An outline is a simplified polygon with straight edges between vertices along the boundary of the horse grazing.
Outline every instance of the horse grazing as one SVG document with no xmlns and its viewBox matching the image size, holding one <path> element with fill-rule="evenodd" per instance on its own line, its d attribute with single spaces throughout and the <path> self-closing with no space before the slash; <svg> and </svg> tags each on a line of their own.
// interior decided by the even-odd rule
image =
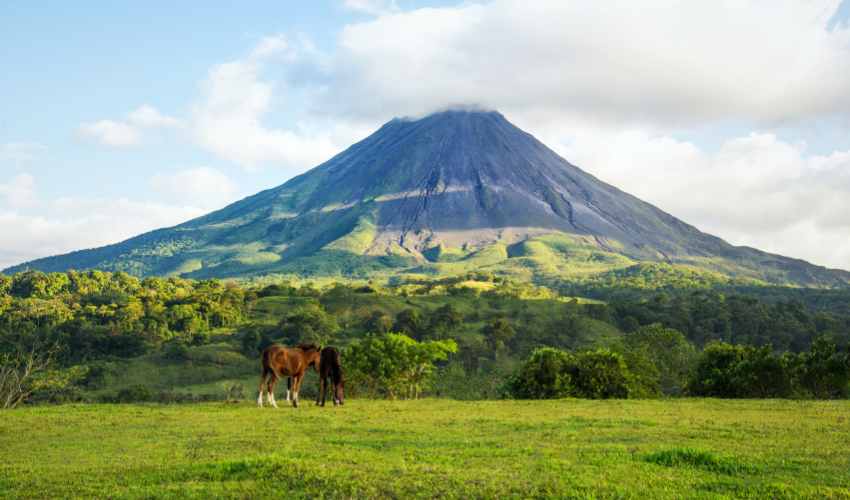
<svg viewBox="0 0 850 500">
<path fill-rule="evenodd" d="M 320 349 L 312 344 L 301 344 L 294 348 L 288 348 L 278 344 L 274 344 L 268 347 L 263 351 L 261 360 L 262 368 L 259 390 L 258 406 L 263 407 L 263 390 L 265 385 L 267 391 L 268 401 L 273 407 L 278 408 L 274 396 L 274 388 L 278 380 L 284 377 L 292 377 L 292 403 L 294 407 L 298 407 L 299 391 L 303 378 L 308 368 L 312 366 L 318 368 L 320 357 Z M 291 399 L 288 389 L 287 394 L 287 400 Z"/>
<path fill-rule="evenodd" d="M 340 353 L 336 348 L 328 346 L 322 349 L 320 358 L 319 369 L 319 393 L 317 396 L 316 404 L 324 407 L 328 384 L 328 380 L 330 379 L 333 389 L 334 406 L 342 405 L 344 398 L 343 392 L 344 382 L 340 358 Z"/>
</svg>

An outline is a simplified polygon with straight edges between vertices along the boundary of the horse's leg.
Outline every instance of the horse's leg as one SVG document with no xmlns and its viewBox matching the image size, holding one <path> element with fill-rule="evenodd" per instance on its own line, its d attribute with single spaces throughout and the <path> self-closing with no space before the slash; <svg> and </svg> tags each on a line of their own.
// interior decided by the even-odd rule
<svg viewBox="0 0 850 500">
<path fill-rule="evenodd" d="M 259 394 L 257 402 L 258 407 L 263 407 L 263 390 L 266 384 L 267 378 L 269 373 L 264 369 L 262 373 L 261 372 L 261 377 L 258 390 Z"/>
<path fill-rule="evenodd" d="M 292 378 L 291 376 L 287 378 L 287 384 L 286 401 L 290 403 L 290 395 L 292 387 Z"/>
<path fill-rule="evenodd" d="M 277 404 L 274 397 L 274 389 L 278 379 L 276 375 L 272 373 L 268 387 L 268 397 L 271 404 L 274 408 L 278 408 Z"/>
<path fill-rule="evenodd" d="M 317 394 L 316 405 L 320 405 L 323 406 L 323 401 L 325 393 L 326 387 L 326 382 L 324 378 L 320 373 L 319 380 L 319 390 Z"/>
<path fill-rule="evenodd" d="M 299 378 L 297 374 L 292 376 L 292 406 L 296 408 L 298 407 L 298 392 Z"/>
</svg>

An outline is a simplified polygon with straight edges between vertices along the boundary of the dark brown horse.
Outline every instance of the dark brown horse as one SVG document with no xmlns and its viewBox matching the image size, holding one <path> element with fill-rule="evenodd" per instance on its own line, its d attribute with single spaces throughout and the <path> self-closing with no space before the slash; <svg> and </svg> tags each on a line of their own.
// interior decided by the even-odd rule
<svg viewBox="0 0 850 500">
<path fill-rule="evenodd" d="M 261 378 L 259 388 L 258 406 L 263 407 L 263 389 L 266 388 L 268 396 L 268 401 L 273 407 L 278 408 L 274 396 L 274 388 L 278 380 L 287 377 L 292 377 L 292 403 L 294 407 L 298 407 L 298 398 L 300 387 L 307 369 L 312 366 L 318 368 L 320 357 L 320 349 L 312 344 L 302 344 L 294 348 L 289 348 L 275 344 L 268 347 L 263 351 L 261 360 L 262 366 Z M 286 399 L 289 400 L 289 392 Z"/>
<path fill-rule="evenodd" d="M 330 379 L 333 389 L 334 406 L 342 405 L 344 401 L 344 381 L 340 358 L 340 353 L 335 347 L 329 347 L 322 348 L 319 366 L 319 392 L 317 396 L 316 404 L 324 406 L 327 392 L 328 382 Z"/>
</svg>

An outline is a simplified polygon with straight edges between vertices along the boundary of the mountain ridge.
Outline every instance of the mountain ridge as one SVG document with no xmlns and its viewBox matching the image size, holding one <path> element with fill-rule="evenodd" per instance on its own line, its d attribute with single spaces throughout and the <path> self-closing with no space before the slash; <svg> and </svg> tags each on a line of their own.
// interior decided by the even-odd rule
<svg viewBox="0 0 850 500">
<path fill-rule="evenodd" d="M 566 274 L 595 270 L 594 266 L 574 258 L 577 254 L 622 266 L 646 261 L 693 266 L 768 283 L 830 287 L 850 285 L 850 272 L 831 269 L 747 247 L 735 247 L 583 171 L 494 111 L 447 110 L 418 119 L 394 119 L 327 161 L 277 187 L 265 190 L 211 213 L 170 228 L 159 229 L 113 245 L 33 261 L 5 270 L 9 273 L 27 268 L 56 271 L 97 267 L 140 275 L 176 274 L 194 277 L 233 277 L 278 272 L 360 275 L 406 270 L 441 272 L 440 247 L 462 260 L 493 245 L 505 245 L 504 265 L 486 264 L 498 271 L 539 266 L 530 256 L 510 257 L 507 247 L 527 241 L 548 241 L 549 273 Z M 552 233 L 562 239 L 543 238 Z"/>
</svg>

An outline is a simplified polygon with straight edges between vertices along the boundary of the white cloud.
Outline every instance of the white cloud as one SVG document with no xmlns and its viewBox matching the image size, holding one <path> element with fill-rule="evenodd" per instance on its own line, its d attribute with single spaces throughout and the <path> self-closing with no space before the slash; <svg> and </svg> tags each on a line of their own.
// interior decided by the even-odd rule
<svg viewBox="0 0 850 500">
<path fill-rule="evenodd" d="M 721 236 L 733 243 L 800 258 L 831 267 L 850 268 L 850 220 L 846 216 L 850 211 L 850 151 L 836 152 L 829 155 L 806 155 L 805 144 L 790 144 L 769 133 L 755 133 L 727 140 L 715 151 L 708 151 L 692 143 L 639 130 L 621 131 L 586 127 L 567 144 L 549 143 L 573 163 L 604 180 L 665 210 L 709 233 Z M 553 136 L 564 135 L 555 131 L 548 131 Z"/>
<path fill-rule="evenodd" d="M 220 171 L 209 167 L 199 167 L 180 170 L 168 173 L 160 173 L 153 176 L 151 180 L 151 185 L 153 189 L 165 195 L 173 201 L 189 203 L 195 206 L 214 208 L 218 208 L 232 202 L 238 191 L 236 184 L 226 175 Z"/>
<path fill-rule="evenodd" d="M 121 147 L 134 146 L 140 143 L 141 135 L 135 127 L 122 122 L 118 122 L 110 120 L 101 120 L 96 122 L 81 124 L 78 130 L 79 134 L 85 138 L 107 146 L 116 147 Z"/>
<path fill-rule="evenodd" d="M 138 146 L 142 141 L 144 129 L 177 128 L 182 126 L 180 120 L 163 114 L 150 105 L 143 105 L 128 113 L 125 121 L 103 120 L 81 124 L 78 130 L 80 136 L 107 146 L 116 147 Z"/>
<path fill-rule="evenodd" d="M 42 203 L 27 212 L 0 209 L 0 269 L 38 258 L 115 243 L 157 228 L 172 226 L 203 214 L 206 210 L 193 206 L 177 204 L 172 205 L 134 201 L 122 198 L 116 199 L 64 198 Z"/>
<path fill-rule="evenodd" d="M 143 105 L 135 110 L 130 112 L 127 116 L 129 122 L 139 127 L 154 128 L 168 128 L 179 127 L 182 123 L 177 119 L 163 114 L 153 107 L 149 105 Z"/>
<path fill-rule="evenodd" d="M 381 15 L 394 12 L 398 12 L 399 8 L 395 0 L 344 0 L 343 4 L 347 9 L 372 15 Z"/>
<path fill-rule="evenodd" d="M 29 174 L 23 173 L 15 176 L 5 183 L 0 183 L 0 198 L 7 206 L 14 207 L 22 207 L 32 205 L 35 201 L 35 179 Z"/>
<path fill-rule="evenodd" d="M 282 61 L 295 66 L 303 64 L 305 55 L 315 54 L 315 49 L 306 42 L 294 47 L 281 37 L 271 37 L 261 41 L 248 57 L 218 65 L 212 68 L 202 86 L 202 96 L 194 108 L 191 121 L 195 138 L 198 144 L 224 159 L 251 168 L 270 164 L 289 169 L 293 173 L 305 170 L 329 158 L 347 144 L 338 142 L 336 138 L 342 136 L 349 142 L 359 136 L 352 131 L 358 129 L 346 123 L 331 124 L 331 120 L 325 120 L 327 127 L 321 127 L 322 120 L 297 121 L 289 128 L 272 128 L 265 125 L 262 120 L 272 108 L 274 84 L 261 76 L 271 61 Z"/>
<path fill-rule="evenodd" d="M 329 94 L 336 97 L 327 105 L 361 115 L 374 115 L 385 112 L 419 114 L 451 104 L 474 103 L 503 110 L 579 116 L 611 123 L 647 123 L 674 126 L 720 120 L 741 119 L 772 123 L 850 111 L 850 28 L 840 25 L 828 32 L 825 26 L 841 0 L 756 2 L 692 2 L 680 0 L 653 0 L 636 5 L 633 1 L 589 2 L 499 0 L 485 4 L 469 3 L 457 7 L 427 8 L 384 15 L 369 21 L 344 27 L 335 57 L 335 82 Z"/>
</svg>

